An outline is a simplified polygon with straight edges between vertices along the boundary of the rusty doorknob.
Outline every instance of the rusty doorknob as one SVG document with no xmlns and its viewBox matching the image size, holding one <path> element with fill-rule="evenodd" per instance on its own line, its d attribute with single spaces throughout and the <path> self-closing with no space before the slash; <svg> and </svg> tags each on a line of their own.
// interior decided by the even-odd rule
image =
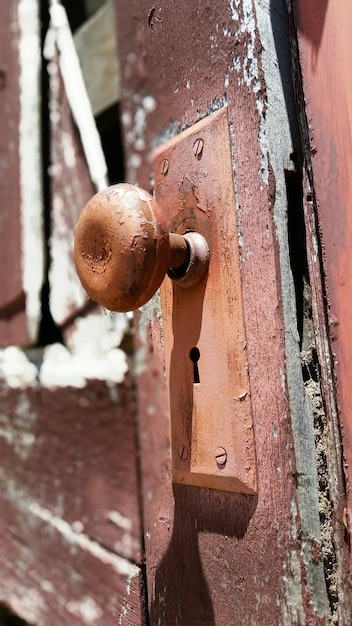
<svg viewBox="0 0 352 626">
<path fill-rule="evenodd" d="M 77 272 L 81 282 L 91 299 L 112 311 L 126 312 L 136 309 L 146 303 L 154 294 L 161 284 L 166 273 L 181 286 L 192 287 L 201 281 L 207 273 L 209 261 L 209 248 L 203 236 L 193 231 L 182 234 L 169 233 L 160 208 L 154 198 L 147 192 L 133 185 L 123 183 L 110 186 L 94 195 L 83 208 L 76 227 L 74 245 L 74 258 Z"/>
</svg>

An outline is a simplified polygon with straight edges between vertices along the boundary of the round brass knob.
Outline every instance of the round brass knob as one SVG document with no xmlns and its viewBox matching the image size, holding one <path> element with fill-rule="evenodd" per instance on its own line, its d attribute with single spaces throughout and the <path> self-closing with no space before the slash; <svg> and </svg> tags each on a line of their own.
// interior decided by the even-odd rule
<svg viewBox="0 0 352 626">
<path fill-rule="evenodd" d="M 113 311 L 131 311 L 145 304 L 154 294 L 162 282 L 166 272 L 182 286 L 189 287 L 195 285 L 203 279 L 207 272 L 209 260 L 209 250 L 206 240 L 199 234 L 193 231 L 183 234 L 169 233 L 159 206 L 153 197 L 145 191 L 135 186 L 123 183 L 111 186 L 95 195 L 83 208 L 75 230 L 74 258 L 78 275 L 83 286 L 92 300 Z"/>
</svg>

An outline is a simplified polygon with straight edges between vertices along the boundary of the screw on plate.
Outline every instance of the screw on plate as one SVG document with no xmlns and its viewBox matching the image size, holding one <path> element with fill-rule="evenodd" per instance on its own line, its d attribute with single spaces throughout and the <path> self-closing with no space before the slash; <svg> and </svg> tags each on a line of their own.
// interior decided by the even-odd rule
<svg viewBox="0 0 352 626">
<path fill-rule="evenodd" d="M 169 162 L 167 159 L 163 159 L 161 163 L 161 166 L 160 173 L 165 176 L 168 172 L 169 168 Z"/>
<path fill-rule="evenodd" d="M 227 460 L 227 454 L 226 450 L 222 447 L 217 447 L 216 451 L 215 452 L 215 460 L 217 464 L 219 467 L 223 467 L 226 464 Z"/>
<path fill-rule="evenodd" d="M 181 444 L 178 448 L 177 452 L 178 452 L 179 459 L 183 461 L 187 460 L 188 456 L 188 451 L 187 447 L 183 444 Z"/>
<path fill-rule="evenodd" d="M 194 154 L 197 158 L 201 158 L 202 153 L 203 151 L 204 143 L 203 139 L 199 138 L 194 142 L 193 148 Z"/>
</svg>

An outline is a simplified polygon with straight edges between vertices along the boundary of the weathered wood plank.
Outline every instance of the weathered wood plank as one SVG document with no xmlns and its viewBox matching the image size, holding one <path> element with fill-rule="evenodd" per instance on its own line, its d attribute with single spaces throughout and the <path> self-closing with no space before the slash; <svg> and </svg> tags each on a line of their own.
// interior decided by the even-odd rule
<svg viewBox="0 0 352 626">
<path fill-rule="evenodd" d="M 73 236 L 76 223 L 82 207 L 95 192 L 94 186 L 91 180 L 78 131 L 74 123 L 68 103 L 58 65 L 57 58 L 53 58 L 48 67 L 50 82 L 50 93 L 49 97 L 51 137 L 51 163 L 50 167 L 51 191 L 51 227 L 50 250 L 51 261 L 49 274 L 50 294 L 49 298 L 51 315 L 58 325 L 62 325 L 79 311 L 87 304 L 88 298 L 81 285 L 76 273 L 73 258 Z"/>
<path fill-rule="evenodd" d="M 0 344 L 7 345 L 14 343 L 27 344 L 36 341 L 41 312 L 40 295 L 43 277 L 42 191 L 41 186 L 40 122 L 40 54 L 39 5 L 37 1 L 14 0 L 0 4 L 0 38 L 3 46 L 0 61 L 0 98 L 1 114 L 0 137 L 0 185 L 2 200 L 0 223 L 0 260 L 2 271 L 2 285 L 0 297 Z"/>
<path fill-rule="evenodd" d="M 52 180 L 51 285 L 51 309 L 55 322 L 62 325 L 67 348 L 61 344 L 31 351 L 31 362 L 24 352 L 13 346 L 0 351 L 0 536 L 0 600 L 29 622 L 38 626 L 143 624 L 140 567 L 136 565 L 142 559 L 136 441 L 132 394 L 126 375 L 126 356 L 117 349 L 126 329 L 126 318 L 108 320 L 100 310 L 90 308 L 84 317 L 75 318 L 88 301 L 76 278 L 71 251 L 73 230 L 79 210 L 94 191 L 75 126 L 69 109 L 55 58 L 49 64 L 52 162 L 49 171 Z M 40 313 L 39 295 L 42 277 L 41 184 L 39 133 L 39 75 L 40 65 L 39 0 L 14 0 L 0 5 L 0 31 L 3 55 L 0 60 L 0 98 L 2 117 L 0 144 L 0 185 L 3 192 L 3 210 L 0 216 L 0 257 L 3 279 L 0 301 L 0 344 L 27 344 L 35 340 Z"/>
<path fill-rule="evenodd" d="M 85 533 L 111 550 L 136 561 L 140 560 L 140 529 L 137 480 L 135 462 L 136 453 L 130 391 L 126 383 L 109 387 L 103 382 L 89 382 L 86 387 L 61 389 L 32 388 L 16 391 L 1 387 L 1 410 L 0 451 L 3 489 L 6 493 L 6 482 L 12 483 L 25 494 L 27 499 L 58 514 L 69 524 L 77 523 Z M 58 358 L 55 365 L 58 371 L 59 365 Z"/>
<path fill-rule="evenodd" d="M 42 376 L 42 385 L 38 388 L 34 365 L 32 385 L 23 365 L 22 375 L 3 367 L 0 392 L 1 524 L 0 548 L 2 564 L 0 576 L 0 599 L 30 622 L 40 624 L 116 624 L 119 616 L 131 615 L 131 623 L 140 623 L 140 600 L 139 569 L 135 564 L 141 560 L 140 527 L 134 422 L 131 404 L 131 393 L 127 382 L 118 385 L 104 382 L 90 382 L 82 387 L 44 388 L 44 378 L 49 385 L 48 372 Z M 57 384 L 60 377 L 60 364 L 56 361 Z"/>
<path fill-rule="evenodd" d="M 120 79 L 117 55 L 116 29 L 115 24 L 116 18 L 114 5 L 112 0 L 107 0 L 101 8 L 74 33 L 74 42 L 80 62 L 84 79 L 94 115 L 98 115 L 111 106 L 119 101 L 120 95 Z"/>
<path fill-rule="evenodd" d="M 142 455 L 146 554 L 151 624 L 243 624 L 296 625 L 300 623 L 327 624 L 338 618 L 336 590 L 325 581 L 318 496 L 319 489 L 312 412 L 304 389 L 288 238 L 285 171 L 294 168 L 290 156 L 297 141 L 291 103 L 293 99 L 286 7 L 285 1 L 261 2 L 166 3 L 157 7 L 135 0 L 126 5 L 118 1 L 121 66 L 125 67 L 122 90 L 128 178 L 149 189 L 151 149 L 219 107 L 228 104 L 233 153 L 247 350 L 259 481 L 258 498 L 172 485 L 170 471 L 168 399 L 164 387 L 163 349 L 159 302 L 157 297 L 138 315 L 139 331 L 137 352 L 140 432 Z M 332 532 L 326 532 L 331 557 L 344 572 Z"/>
<path fill-rule="evenodd" d="M 109 551 L 105 547 L 48 510 L 31 501 L 27 501 L 21 491 L 15 492 L 12 485 L 6 487 L 12 490 L 11 496 L 19 499 L 18 503 L 6 498 L 3 491 L 0 500 L 2 516 L 2 530 L 0 540 L 1 576 L 0 601 L 5 603 L 20 617 L 37 626 L 57 625 L 78 626 L 88 625 L 115 626 L 124 615 L 127 602 L 129 607 L 130 624 L 140 624 L 141 613 L 140 602 L 140 571 L 137 566 Z"/>
<path fill-rule="evenodd" d="M 339 447 L 339 430 L 336 424 L 336 399 L 341 423 L 344 463 L 347 482 L 348 511 L 336 507 L 336 524 L 345 524 L 349 534 L 352 509 L 351 474 L 352 460 L 352 424 L 350 375 L 352 362 L 351 321 L 352 292 L 351 265 L 351 248 L 352 224 L 350 207 L 352 196 L 352 177 L 350 164 L 352 153 L 351 120 L 352 116 L 352 81 L 348 63 L 352 50 L 352 44 L 348 27 L 352 16 L 352 7 L 348 0 L 324 2 L 318 7 L 298 0 L 294 3 L 297 11 L 299 47 L 303 78 L 303 91 L 296 96 L 302 101 L 305 96 L 308 122 L 303 117 L 302 130 L 305 139 L 306 175 L 307 180 L 305 204 L 309 232 L 313 232 L 313 244 L 315 244 L 314 230 L 318 224 L 321 241 L 320 257 L 312 257 L 323 266 L 326 291 L 322 294 L 327 303 L 327 324 L 331 342 L 333 368 L 330 363 L 331 355 L 326 348 L 322 355 L 328 363 L 328 383 L 332 388 L 332 416 L 328 425 L 330 448 Z M 344 479 L 336 470 L 335 480 L 331 481 L 330 489 L 333 494 Z M 350 586 L 345 582 L 346 593 L 350 593 Z"/>
</svg>

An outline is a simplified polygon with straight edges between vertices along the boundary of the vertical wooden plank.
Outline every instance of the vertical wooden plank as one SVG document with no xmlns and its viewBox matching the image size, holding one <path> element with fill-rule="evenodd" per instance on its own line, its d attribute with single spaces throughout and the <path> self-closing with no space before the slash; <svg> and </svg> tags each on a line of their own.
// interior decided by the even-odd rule
<svg viewBox="0 0 352 626">
<path fill-rule="evenodd" d="M 148 3 L 134 0 L 127 5 L 118 4 L 124 123 L 129 182 L 137 180 L 140 185 L 150 188 L 150 150 L 223 105 L 228 105 L 231 135 L 247 348 L 259 481 L 258 498 L 189 487 L 171 485 L 168 401 L 164 386 L 162 323 L 158 296 L 138 314 L 139 333 L 136 363 L 138 378 L 140 436 L 142 456 L 145 532 L 150 618 L 151 624 L 236 624 L 240 618 L 241 624 L 326 624 L 338 620 L 340 590 L 328 579 L 322 546 L 335 564 L 344 537 L 341 526 L 338 546 L 332 531 L 323 527 L 319 513 L 319 490 L 312 408 L 304 387 L 288 238 L 285 172 L 295 169 L 290 156 L 300 139 L 295 134 L 292 81 L 286 4 L 278 0 L 270 2 L 234 1 L 165 3 L 151 7 Z M 341 622 L 347 625 L 348 601 Z M 345 563 L 338 561 L 341 575 Z M 345 501 L 341 492 L 339 504 Z"/>
<path fill-rule="evenodd" d="M 40 126 L 40 44 L 39 5 L 37 1 L 15 0 L 1 4 L 0 23 L 2 47 L 1 60 L 1 87 L 0 91 L 1 117 L 0 157 L 1 161 L 0 176 L 2 203 L 0 226 L 1 249 L 0 253 L 3 279 L 0 300 L 0 339 L 3 346 L 13 343 L 29 344 L 36 340 L 41 313 L 41 289 L 43 278 L 42 190 L 41 183 Z"/>
<path fill-rule="evenodd" d="M 338 411 L 341 426 L 343 451 L 339 445 L 338 430 L 331 419 L 328 425 L 330 433 L 330 445 L 328 456 L 335 446 L 344 458 L 345 477 L 336 473 L 335 480 L 331 481 L 330 488 L 332 494 L 346 479 L 348 504 L 347 508 L 337 507 L 335 514 L 336 524 L 345 525 L 346 533 L 350 534 L 351 504 L 352 420 L 351 405 L 352 396 L 349 382 L 352 354 L 350 309 L 352 304 L 350 271 L 352 226 L 350 206 L 352 195 L 352 178 L 349 163 L 352 152 L 351 124 L 352 114 L 352 83 L 348 62 L 352 49 L 348 26 L 352 16 L 351 3 L 330 0 L 316 7 L 311 3 L 304 3 L 298 0 L 295 4 L 297 18 L 299 50 L 303 82 L 296 90 L 299 105 L 306 101 L 307 118 L 301 118 L 305 152 L 306 182 L 305 209 L 308 235 L 312 237 L 315 265 L 320 263 L 325 276 L 325 290 L 322 294 L 318 315 L 322 316 L 323 305 L 327 302 L 327 319 L 323 320 L 330 338 L 332 355 L 323 345 L 322 372 L 331 358 L 334 366 L 326 371 L 327 384 L 330 388 L 332 412 Z M 318 229 L 321 240 L 321 249 L 317 250 L 315 244 Z M 346 580 L 341 594 L 350 592 L 349 584 Z"/>
<path fill-rule="evenodd" d="M 74 123 L 65 92 L 64 86 L 60 72 L 56 54 L 48 64 L 49 78 L 49 98 L 51 141 L 51 162 L 50 167 L 51 193 L 51 225 L 50 254 L 51 260 L 49 277 L 50 289 L 50 310 L 55 323 L 61 326 L 85 306 L 89 302 L 86 294 L 81 286 L 75 270 L 73 258 L 73 236 L 76 223 L 82 207 L 95 192 L 95 188 L 91 180 L 82 146 L 77 128 Z"/>
<path fill-rule="evenodd" d="M 19 140 L 18 131 L 20 115 L 19 96 L 19 69 L 18 49 L 17 45 L 11 46 L 11 38 L 18 42 L 19 35 L 16 14 L 16 2 L 1 4 L 0 25 L 3 50 L 1 61 L 1 123 L 0 127 L 1 137 L 1 191 L 3 199 L 3 205 L 1 213 L 1 265 L 4 269 L 4 276 L 8 277 L 1 291 L 1 343 L 11 343 L 15 334 L 21 336 L 22 341 L 26 339 L 24 308 L 24 295 L 23 291 L 20 248 L 21 243 L 19 223 L 20 219 L 19 156 Z M 12 322 L 6 321 L 12 318 Z M 7 54 L 5 58 L 5 49 Z"/>
</svg>

